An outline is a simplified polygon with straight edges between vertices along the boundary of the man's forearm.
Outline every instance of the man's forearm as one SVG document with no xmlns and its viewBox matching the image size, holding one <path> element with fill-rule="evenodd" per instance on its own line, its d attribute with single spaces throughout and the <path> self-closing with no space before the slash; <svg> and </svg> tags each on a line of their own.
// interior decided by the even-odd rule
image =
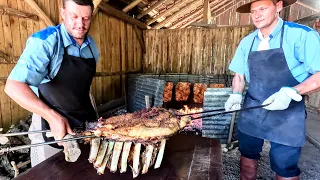
<svg viewBox="0 0 320 180">
<path fill-rule="evenodd" d="M 233 79 L 232 84 L 232 89 L 233 93 L 238 93 L 242 94 L 245 86 L 245 80 L 244 75 L 241 75 L 236 73 Z"/>
<path fill-rule="evenodd" d="M 53 119 L 51 118 L 57 114 L 57 113 L 49 107 L 42 101 L 41 101 L 28 85 L 24 83 L 13 80 L 8 79 L 6 83 L 5 88 L 4 90 L 7 95 L 11 98 L 18 104 L 25 109 L 31 112 L 35 113 L 48 120 Z"/>
<path fill-rule="evenodd" d="M 298 92 L 301 95 L 310 94 L 316 92 L 320 90 L 320 72 L 317 73 L 311 76 L 303 82 L 298 85 L 294 87 Z"/>
</svg>

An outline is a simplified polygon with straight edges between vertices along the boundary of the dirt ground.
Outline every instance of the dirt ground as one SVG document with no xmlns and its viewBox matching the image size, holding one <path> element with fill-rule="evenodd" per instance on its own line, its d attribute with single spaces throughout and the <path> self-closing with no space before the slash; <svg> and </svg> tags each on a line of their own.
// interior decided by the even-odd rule
<svg viewBox="0 0 320 180">
<path fill-rule="evenodd" d="M 320 151 L 314 145 L 307 141 L 305 146 L 302 148 L 302 152 L 299 164 L 299 166 L 302 172 L 300 176 L 300 180 L 320 180 Z M 239 163 L 240 154 L 237 147 L 234 149 L 223 154 L 222 158 L 224 167 L 223 166 L 224 176 L 224 180 L 239 180 L 239 174 L 240 170 Z M 270 143 L 266 141 L 263 148 L 262 156 L 259 162 L 258 175 L 257 179 L 262 180 L 270 180 L 274 179 L 274 174 L 270 168 L 269 157 L 268 153 L 270 148 Z"/>
</svg>

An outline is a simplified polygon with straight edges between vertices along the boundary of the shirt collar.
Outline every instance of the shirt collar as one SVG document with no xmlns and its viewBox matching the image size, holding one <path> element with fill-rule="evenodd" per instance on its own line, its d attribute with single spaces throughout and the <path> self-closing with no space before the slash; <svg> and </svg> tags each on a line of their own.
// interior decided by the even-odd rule
<svg viewBox="0 0 320 180">
<path fill-rule="evenodd" d="M 278 23 L 277 24 L 270 35 L 269 36 L 270 40 L 271 39 L 275 37 L 280 33 L 284 23 L 284 22 L 279 16 L 278 21 Z M 256 36 L 256 38 L 261 40 L 263 37 L 261 32 L 259 31 L 261 30 L 258 30 Z"/>
<path fill-rule="evenodd" d="M 68 33 L 64 24 L 63 22 L 61 25 L 61 34 L 63 39 L 64 47 L 68 47 L 68 46 L 72 45 L 77 47 L 78 46 L 76 42 L 72 36 Z M 90 37 L 89 39 L 87 35 L 85 38 L 84 45 L 88 45 L 92 42 L 90 42 Z"/>
</svg>

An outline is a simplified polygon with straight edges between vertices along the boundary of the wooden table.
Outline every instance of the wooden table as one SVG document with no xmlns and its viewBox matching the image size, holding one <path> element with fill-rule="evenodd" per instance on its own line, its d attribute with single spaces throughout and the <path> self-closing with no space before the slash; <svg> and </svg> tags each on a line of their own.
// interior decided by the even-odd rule
<svg viewBox="0 0 320 180">
<path fill-rule="evenodd" d="M 199 137 L 199 136 L 176 135 L 170 138 L 167 142 L 164 158 L 160 168 L 155 170 L 152 166 L 146 175 L 140 175 L 135 179 L 142 180 L 176 180 L 180 179 L 201 180 L 222 180 L 222 175 L 221 148 L 220 144 L 217 140 Z M 76 163 L 69 163 L 64 160 L 64 154 L 61 152 L 53 156 L 45 161 L 23 173 L 15 179 L 20 180 L 45 180 L 49 179 L 52 180 L 56 179 L 67 180 L 76 179 L 83 180 L 88 179 L 92 180 L 101 179 L 123 180 L 132 179 L 131 169 L 128 167 L 128 172 L 123 174 L 117 173 L 110 173 L 107 168 L 104 175 L 98 175 L 93 167 L 93 165 L 88 162 L 89 149 L 88 145 L 81 145 L 82 153 Z"/>
</svg>

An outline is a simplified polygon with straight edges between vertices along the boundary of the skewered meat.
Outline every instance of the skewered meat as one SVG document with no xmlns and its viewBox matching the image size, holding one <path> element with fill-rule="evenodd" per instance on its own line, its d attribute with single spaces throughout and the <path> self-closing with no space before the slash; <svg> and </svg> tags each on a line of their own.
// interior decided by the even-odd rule
<svg viewBox="0 0 320 180">
<path fill-rule="evenodd" d="M 204 97 L 204 92 L 206 91 L 207 87 L 207 85 L 205 84 L 199 83 L 195 83 L 194 86 L 193 90 L 194 94 L 194 98 L 193 99 L 195 103 L 203 103 Z"/>
<path fill-rule="evenodd" d="M 172 99 L 172 95 L 173 83 L 171 82 L 166 82 L 165 89 L 164 87 L 163 101 L 166 102 L 170 102 Z"/>
<path fill-rule="evenodd" d="M 189 97 L 190 93 L 190 87 L 191 83 L 187 82 L 178 82 L 176 86 L 176 91 L 175 93 L 176 97 L 176 101 L 187 101 Z"/>
<path fill-rule="evenodd" d="M 209 87 L 212 88 L 223 88 L 226 86 L 223 84 L 210 84 Z"/>
<path fill-rule="evenodd" d="M 119 169 L 121 173 L 126 172 L 128 164 L 132 168 L 133 178 L 137 177 L 140 173 L 143 174 L 147 173 L 149 168 L 155 163 L 154 168 L 159 168 L 163 157 L 166 139 L 173 135 L 186 126 L 190 119 L 189 117 L 183 117 L 180 119 L 175 118 L 169 111 L 161 108 L 149 108 L 134 113 L 130 113 L 105 119 L 100 118 L 98 122 L 90 123 L 87 127 L 87 131 L 83 134 L 88 135 L 94 134 L 99 137 L 91 139 L 91 148 L 89 157 L 89 161 L 92 162 L 97 170 L 98 174 L 103 174 L 107 166 L 111 172 L 115 172 Z"/>
</svg>

